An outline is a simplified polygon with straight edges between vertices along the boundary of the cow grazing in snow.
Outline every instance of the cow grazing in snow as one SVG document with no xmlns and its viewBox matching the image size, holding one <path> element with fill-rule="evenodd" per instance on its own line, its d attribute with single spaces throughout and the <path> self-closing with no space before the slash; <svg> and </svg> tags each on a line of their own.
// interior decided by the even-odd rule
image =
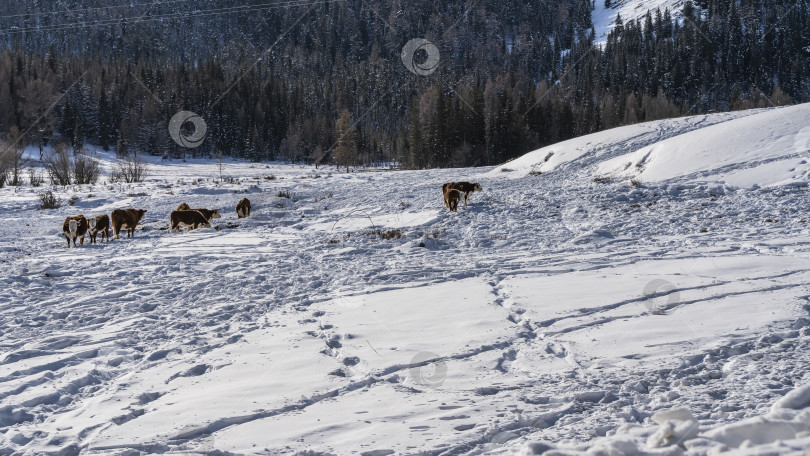
<svg viewBox="0 0 810 456">
<path fill-rule="evenodd" d="M 88 225 L 88 232 L 90 239 L 90 244 L 96 243 L 97 236 L 100 232 L 102 242 L 106 239 L 108 242 L 110 239 L 109 235 L 110 221 L 108 215 L 104 214 L 87 219 Z"/>
<path fill-rule="evenodd" d="M 147 211 L 143 209 L 137 209 L 132 208 L 128 209 L 117 209 L 111 212 L 111 220 L 114 234 L 116 239 L 119 239 L 119 235 L 121 228 L 126 229 L 127 233 L 127 237 L 133 237 L 136 226 L 143 218 Z"/>
<path fill-rule="evenodd" d="M 170 215 L 170 233 L 173 233 L 176 229 L 179 233 L 182 227 L 188 227 L 187 232 L 201 227 L 206 228 L 211 226 L 210 222 L 205 218 L 203 214 L 196 210 L 185 210 L 181 211 L 172 211 Z"/>
<path fill-rule="evenodd" d="M 83 215 L 79 215 L 75 216 L 70 216 L 66 218 L 63 224 L 63 233 L 67 240 L 68 248 L 70 248 L 72 239 L 74 248 L 76 245 L 76 239 L 80 238 L 80 244 L 83 245 L 86 232 L 87 232 L 88 225 L 87 221 Z"/>
<path fill-rule="evenodd" d="M 249 216 L 251 211 L 251 202 L 246 198 L 242 198 L 244 199 L 240 200 L 236 207 L 236 211 L 238 218 L 243 218 Z"/>
</svg>

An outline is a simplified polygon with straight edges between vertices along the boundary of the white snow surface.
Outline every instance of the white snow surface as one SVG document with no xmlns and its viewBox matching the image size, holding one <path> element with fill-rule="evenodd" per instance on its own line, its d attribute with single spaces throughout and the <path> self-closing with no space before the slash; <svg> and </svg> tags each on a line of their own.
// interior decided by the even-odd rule
<svg viewBox="0 0 810 456">
<path fill-rule="evenodd" d="M 215 160 L 153 162 L 146 183 L 0 189 L 0 262 L 0 454 L 30 455 L 265 454 L 279 455 L 650 454 L 807 454 L 810 443 L 810 232 L 805 211 L 809 204 L 805 126 L 810 104 L 796 107 L 688 117 L 624 127 L 552 145 L 496 168 L 342 173 L 332 168 L 225 161 L 222 181 Z M 88 217 L 128 206 L 149 210 L 134 237 L 68 249 L 60 229 L 65 216 L 81 213 Z M 168 234 L 168 214 L 182 202 L 223 211 L 213 228 Z M 461 180 L 479 181 L 484 188 L 452 214 L 442 207 L 441 183 Z M 75 205 L 39 211 L 38 193 L 48 188 Z M 236 219 L 235 204 L 247 196 L 254 207 L 250 218 Z M 116 159 L 101 153 L 106 168 Z"/>
</svg>

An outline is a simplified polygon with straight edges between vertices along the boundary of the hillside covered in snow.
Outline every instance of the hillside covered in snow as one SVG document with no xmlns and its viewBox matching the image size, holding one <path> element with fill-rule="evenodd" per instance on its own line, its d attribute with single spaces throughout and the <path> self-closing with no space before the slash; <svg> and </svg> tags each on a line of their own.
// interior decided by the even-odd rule
<svg viewBox="0 0 810 456">
<path fill-rule="evenodd" d="M 340 172 L 332 168 L 225 160 L 222 171 L 214 161 L 153 161 L 145 183 L 0 188 L 0 283 L 0 454 L 38 455 L 255 454 L 289 455 L 486 454 L 805 454 L 810 444 L 810 251 L 807 104 L 794 107 L 686 117 L 621 127 L 549 146 L 497 167 L 417 171 Z M 134 237 L 67 249 L 60 229 L 66 215 L 97 215 L 128 206 L 148 210 Z M 181 203 L 222 210 L 213 228 L 169 234 L 169 213 Z M 442 207 L 441 183 L 462 180 L 483 185 L 455 214 Z M 50 188 L 67 205 L 40 211 L 38 193 Z M 252 216 L 237 220 L 234 205 L 245 196 L 252 201 Z M 105 170 L 115 163 L 114 155 L 103 155 Z"/>
</svg>

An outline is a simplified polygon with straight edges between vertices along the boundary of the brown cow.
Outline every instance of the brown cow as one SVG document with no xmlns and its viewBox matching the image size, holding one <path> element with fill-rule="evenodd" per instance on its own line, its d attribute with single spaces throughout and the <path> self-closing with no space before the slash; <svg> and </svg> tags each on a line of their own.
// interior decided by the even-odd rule
<svg viewBox="0 0 810 456">
<path fill-rule="evenodd" d="M 455 189 L 462 193 L 464 198 L 464 205 L 467 206 L 467 200 L 470 194 L 476 192 L 482 191 L 482 187 L 479 183 L 461 182 L 452 182 L 443 186 L 443 190 L 448 186 L 451 188 Z"/>
<path fill-rule="evenodd" d="M 207 228 L 211 226 L 210 222 L 205 218 L 203 214 L 196 210 L 185 210 L 183 211 L 172 211 L 170 215 L 170 233 L 174 233 L 175 229 L 179 232 L 182 227 L 188 227 L 187 232 L 202 227 Z"/>
<path fill-rule="evenodd" d="M 190 206 L 186 203 L 184 203 L 186 202 L 182 203 L 177 207 L 177 211 L 191 210 Z"/>
<path fill-rule="evenodd" d="M 213 219 L 221 218 L 221 216 L 218 209 L 213 209 L 213 210 L 202 208 L 195 208 L 191 211 L 197 211 L 201 213 L 209 223 Z"/>
<path fill-rule="evenodd" d="M 98 216 L 92 217 L 87 220 L 88 224 L 88 232 L 90 239 L 90 244 L 96 243 L 97 234 L 101 232 L 101 237 L 102 243 L 106 239 L 108 242 L 110 239 L 109 235 L 110 221 L 108 215 L 104 214 Z"/>
<path fill-rule="evenodd" d="M 455 184 L 451 182 L 452 183 L 446 183 L 442 185 L 442 191 L 444 202 L 444 207 L 448 207 L 448 202 L 447 195 L 448 197 L 447 189 L 451 186 Z"/>
<path fill-rule="evenodd" d="M 147 211 L 143 209 L 137 209 L 131 208 L 129 209 L 117 209 L 111 212 L 111 220 L 115 237 L 115 239 L 119 239 L 120 230 L 123 228 L 127 230 L 127 237 L 133 237 L 136 226 L 143 218 Z"/>
<path fill-rule="evenodd" d="M 71 238 L 73 241 L 73 246 L 76 247 L 76 239 L 80 237 L 80 244 L 83 245 L 88 225 L 87 221 L 83 215 L 79 215 L 75 216 L 70 216 L 66 218 L 63 224 L 63 233 L 67 239 L 68 247 L 69 249 L 71 244 Z"/>
<path fill-rule="evenodd" d="M 461 197 L 461 192 L 458 190 L 451 187 L 446 187 L 444 191 L 444 199 L 447 206 L 451 212 L 457 212 L 458 202 Z"/>
<path fill-rule="evenodd" d="M 251 203 L 247 198 L 243 198 L 236 206 L 236 211 L 238 218 L 243 218 L 249 216 L 251 211 Z"/>
</svg>

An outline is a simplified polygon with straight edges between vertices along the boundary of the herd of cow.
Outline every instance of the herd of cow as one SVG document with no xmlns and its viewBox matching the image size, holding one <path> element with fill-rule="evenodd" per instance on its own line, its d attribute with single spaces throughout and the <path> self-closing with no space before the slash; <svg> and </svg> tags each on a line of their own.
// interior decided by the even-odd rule
<svg viewBox="0 0 810 456">
<path fill-rule="evenodd" d="M 78 238 L 80 245 L 84 244 L 85 235 L 89 235 L 90 244 L 96 243 L 98 234 L 101 234 L 101 240 L 110 240 L 110 228 L 112 228 L 114 236 L 118 240 L 121 229 L 125 229 L 128 237 L 133 237 L 136 226 L 143 218 L 147 209 L 114 209 L 110 215 L 104 214 L 88 218 L 82 215 L 70 216 L 65 219 L 62 229 L 70 248 L 72 239 L 74 248 Z M 186 203 L 182 203 L 170 215 L 170 232 L 186 227 L 188 231 L 199 228 L 211 227 L 211 219 L 222 218 L 218 209 L 192 208 Z M 251 204 L 247 198 L 243 198 L 236 206 L 237 218 L 249 217 L 251 210 Z"/>
<path fill-rule="evenodd" d="M 72 241 L 75 248 L 77 239 L 83 246 L 85 237 L 89 235 L 91 244 L 96 243 L 98 234 L 101 233 L 101 240 L 110 240 L 110 227 L 117 240 L 121 230 L 126 229 L 128 238 L 134 236 L 134 232 L 137 225 L 144 217 L 146 209 L 114 209 L 110 215 L 104 214 L 88 218 L 81 215 L 67 217 L 63 224 L 63 233 L 67 240 L 69 249 Z M 189 231 L 199 228 L 206 228 L 211 226 L 211 219 L 222 218 L 218 209 L 192 208 L 186 203 L 182 203 L 170 215 L 170 233 L 185 227 Z M 482 190 L 480 183 L 460 182 L 450 182 L 442 185 L 444 204 L 450 211 L 457 211 L 459 201 L 462 197 L 465 205 L 470 194 Z M 250 201 L 244 197 L 236 206 L 237 218 L 249 217 L 251 210 Z"/>
</svg>

